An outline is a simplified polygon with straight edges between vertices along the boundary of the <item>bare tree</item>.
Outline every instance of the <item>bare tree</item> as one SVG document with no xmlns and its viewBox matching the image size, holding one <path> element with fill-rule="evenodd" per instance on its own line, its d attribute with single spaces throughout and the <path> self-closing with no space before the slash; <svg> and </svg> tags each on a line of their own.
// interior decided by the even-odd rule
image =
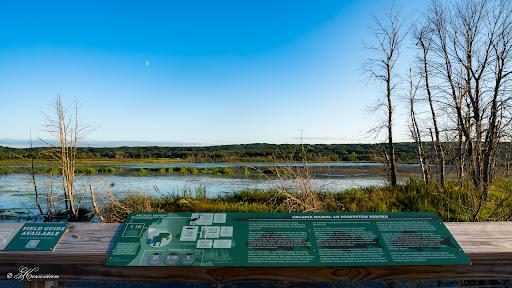
<svg viewBox="0 0 512 288">
<path fill-rule="evenodd" d="M 91 200 L 92 208 L 93 208 L 95 213 L 99 219 L 97 219 L 101 221 L 99 222 L 104 222 L 105 219 L 100 210 L 96 202 L 96 199 L 95 192 L 91 183 L 89 183 L 89 188 Z"/>
<path fill-rule="evenodd" d="M 78 116 L 78 104 L 75 100 L 74 111 L 70 117 L 66 116 L 66 110 L 63 105 L 60 96 L 57 96 L 55 103 L 55 117 L 47 117 L 47 123 L 46 130 L 57 138 L 58 145 L 47 142 L 51 147 L 48 153 L 53 159 L 58 161 L 61 181 L 64 197 L 65 205 L 69 220 L 77 220 L 79 216 L 79 209 L 85 193 L 78 194 L 75 183 L 75 174 L 77 162 L 77 154 L 78 144 L 87 131 L 87 127 L 81 125 Z"/>
<path fill-rule="evenodd" d="M 428 185 L 430 178 L 430 166 L 427 157 L 426 157 L 422 139 L 421 136 L 421 132 L 419 127 L 417 121 L 415 110 L 416 95 L 419 87 L 419 83 L 414 83 L 414 81 L 412 73 L 412 69 L 410 69 L 408 82 L 409 86 L 409 108 L 411 122 L 411 126 L 410 128 L 412 137 L 416 144 L 417 148 L 418 157 L 422 174 L 423 179 Z"/>
<path fill-rule="evenodd" d="M 424 57 L 424 63 L 436 69 L 437 92 L 446 96 L 446 106 L 453 111 L 455 116 L 450 122 L 456 124 L 451 130 L 457 132 L 459 145 L 459 156 L 460 168 L 459 177 L 463 177 L 466 170 L 475 188 L 474 203 L 471 218 L 476 221 L 482 206 L 488 199 L 488 190 L 495 177 L 500 142 L 510 117 L 510 92 L 508 88 L 511 74 L 512 24 L 512 12 L 510 3 L 503 0 L 499 1 L 467 0 L 468 1 L 453 2 L 447 5 L 434 1 L 428 14 L 428 35 L 423 38 L 430 41 L 424 43 L 430 45 L 431 58 Z M 424 45 L 423 50 L 430 46 Z"/>
<path fill-rule="evenodd" d="M 431 87 L 430 78 L 431 73 L 428 60 L 431 43 L 429 30 L 429 26 L 423 26 L 414 34 L 418 45 L 421 49 L 419 58 L 421 66 L 421 70 L 420 74 L 422 77 L 431 115 L 435 138 L 433 139 L 436 158 L 436 163 L 439 168 L 439 181 L 443 187 L 445 183 L 445 157 L 443 147 L 441 143 L 440 131 L 433 98 L 433 92 Z"/>
<path fill-rule="evenodd" d="M 35 201 L 41 216 L 45 217 L 44 216 L 43 210 L 40 203 L 39 193 L 36 180 L 35 174 L 34 159 L 34 155 L 32 139 L 32 133 L 30 133 L 30 153 L 31 167 L 31 171 L 32 183 L 34 188 L 35 196 Z"/>
<path fill-rule="evenodd" d="M 364 71 L 368 74 L 370 78 L 384 85 L 385 86 L 384 101 L 377 106 L 376 109 L 384 108 L 386 112 L 386 118 L 385 123 L 373 130 L 378 133 L 384 127 L 387 132 L 387 150 L 384 152 L 388 168 L 390 184 L 397 185 L 396 164 L 393 134 L 393 116 L 395 91 L 397 87 L 397 79 L 396 65 L 399 58 L 401 45 L 406 34 L 402 30 L 400 22 L 399 12 L 392 7 L 389 7 L 382 20 L 374 16 L 374 25 L 371 27 L 376 44 L 366 47 L 375 55 L 367 59 L 363 65 Z"/>
</svg>

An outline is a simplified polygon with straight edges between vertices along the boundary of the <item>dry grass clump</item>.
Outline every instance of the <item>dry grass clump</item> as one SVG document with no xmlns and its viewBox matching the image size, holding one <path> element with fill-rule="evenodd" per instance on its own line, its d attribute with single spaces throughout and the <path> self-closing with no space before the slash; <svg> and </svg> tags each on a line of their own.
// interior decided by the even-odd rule
<svg viewBox="0 0 512 288">
<path fill-rule="evenodd" d="M 152 206 L 153 200 L 151 197 L 144 195 L 136 194 L 132 194 L 121 200 L 119 200 L 110 193 L 109 196 L 109 202 L 101 207 L 99 210 L 99 215 L 103 222 L 111 223 L 114 222 L 123 222 L 127 217 L 129 213 L 136 212 L 163 212 L 160 208 L 153 205 Z"/>
<path fill-rule="evenodd" d="M 272 181 L 273 190 L 275 191 L 275 196 L 272 201 L 273 205 L 278 204 L 280 209 L 289 212 L 318 212 L 330 210 L 325 200 L 332 200 L 322 196 L 323 186 L 314 185 L 313 176 L 309 167 L 305 146 L 301 143 L 301 151 L 300 152 L 301 162 L 300 166 L 293 167 L 289 165 L 285 167 L 274 167 L 274 174 L 277 175 L 277 181 Z M 332 201 L 327 202 L 332 203 Z"/>
<path fill-rule="evenodd" d="M 284 209 L 285 211 L 292 212 L 317 212 L 324 211 L 324 204 L 321 200 L 317 189 L 314 188 L 312 176 L 306 163 L 305 165 L 300 167 L 285 167 L 285 173 L 277 172 L 278 180 L 273 183 L 273 186 L 277 197 L 273 201 L 279 200 L 283 202 L 279 203 Z"/>
</svg>

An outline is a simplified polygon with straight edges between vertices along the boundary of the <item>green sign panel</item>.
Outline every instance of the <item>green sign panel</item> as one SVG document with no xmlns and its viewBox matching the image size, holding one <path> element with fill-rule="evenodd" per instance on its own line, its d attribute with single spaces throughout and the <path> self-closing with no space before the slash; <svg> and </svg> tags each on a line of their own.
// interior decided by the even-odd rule
<svg viewBox="0 0 512 288">
<path fill-rule="evenodd" d="M 118 236 L 106 264 L 110 266 L 364 266 L 387 265 L 440 265 L 471 264 L 469 259 L 435 213 L 131 213 Z"/>
<path fill-rule="evenodd" d="M 4 250 L 8 243 L 12 240 L 23 225 L 23 223 L 7 223 L 9 224 L 4 223 L 0 223 L 0 250 Z"/>
<path fill-rule="evenodd" d="M 12 238 L 5 248 L 6 251 L 53 251 L 55 247 L 64 234 L 68 226 L 66 223 L 25 223 Z"/>
</svg>

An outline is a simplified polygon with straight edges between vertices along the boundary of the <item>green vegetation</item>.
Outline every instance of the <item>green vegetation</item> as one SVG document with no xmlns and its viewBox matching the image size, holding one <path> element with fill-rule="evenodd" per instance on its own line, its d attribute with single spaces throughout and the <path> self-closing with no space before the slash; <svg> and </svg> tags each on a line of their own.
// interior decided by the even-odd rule
<svg viewBox="0 0 512 288">
<path fill-rule="evenodd" d="M 1 167 L 0 165 L 0 174 L 9 174 L 16 173 L 17 171 L 17 169 L 13 167 Z"/>
<path fill-rule="evenodd" d="M 318 192 L 318 196 L 323 205 L 323 211 L 338 212 L 437 212 L 444 221 L 471 221 L 472 193 L 469 183 L 463 183 L 449 182 L 446 188 L 442 189 L 434 184 L 426 184 L 420 180 L 411 177 L 406 183 L 395 186 L 354 188 L 338 192 Z M 282 203 L 287 199 L 276 191 L 248 190 L 215 198 L 206 198 L 206 188 L 202 187 L 201 194 L 197 188 L 193 198 L 190 188 L 185 192 L 157 198 L 146 196 L 129 196 L 119 201 L 118 205 L 107 204 L 103 210 L 106 219 L 118 221 L 123 221 L 129 211 L 159 211 L 171 212 L 175 211 L 214 212 L 287 212 L 286 207 Z M 501 179 L 492 187 L 491 200 L 485 203 L 479 218 L 485 220 L 512 220 L 512 180 Z M 117 215 L 118 219 L 113 219 L 110 214 Z M 132 210 L 125 208 L 130 206 Z"/>
<path fill-rule="evenodd" d="M 217 176 L 224 175 L 233 175 L 234 173 L 232 169 L 231 168 L 221 167 L 220 167 L 211 168 L 211 170 L 213 175 L 219 175 Z"/>
<path fill-rule="evenodd" d="M 246 167 L 244 167 L 242 174 L 242 175 L 247 177 L 251 175 L 251 174 L 248 168 Z"/>
<path fill-rule="evenodd" d="M 122 175 L 150 176 L 157 175 L 184 175 L 207 174 L 217 176 L 231 176 L 243 173 L 240 167 L 236 172 L 233 168 L 225 167 L 199 168 L 189 167 L 175 167 L 153 168 L 128 168 L 106 167 L 100 167 L 80 166 L 75 169 L 75 173 L 79 175 L 91 175 L 102 174 L 111 175 L 115 174 Z M 6 166 L 4 167 L 0 166 L 0 174 L 25 173 L 31 173 L 29 166 L 16 166 L 12 167 Z M 59 168 L 52 166 L 38 166 L 34 168 L 35 174 L 47 174 L 56 175 L 60 174 Z"/>
<path fill-rule="evenodd" d="M 286 159 L 298 161 L 302 160 L 300 154 L 300 145 L 290 144 L 273 144 L 257 143 L 252 144 L 193 147 L 109 147 L 105 148 L 81 147 L 77 150 L 77 158 L 93 160 L 108 159 L 122 161 L 128 159 L 140 160 L 145 159 L 171 159 L 192 162 L 248 162 L 252 161 L 265 162 L 272 162 L 278 159 Z M 306 144 L 304 147 L 310 161 L 380 161 L 383 149 L 385 144 Z M 416 162 L 416 147 L 414 143 L 398 143 L 395 148 L 398 162 Z M 29 159 L 31 155 L 30 148 L 12 148 L 0 146 L 0 160 L 10 160 Z M 41 153 L 49 148 L 39 147 L 33 149 L 35 159 L 48 159 L 48 153 Z"/>
<path fill-rule="evenodd" d="M 163 168 L 135 168 L 137 169 L 129 168 L 102 168 L 101 170 L 97 169 L 97 173 L 115 174 L 134 175 L 144 176 L 153 175 L 186 175 L 207 174 L 217 176 L 230 176 L 235 174 L 232 168 L 220 167 L 205 168 L 185 167 L 165 167 Z M 83 171 L 88 171 L 92 168 L 87 167 L 83 168 L 79 168 L 76 173 L 80 173 Z"/>
<path fill-rule="evenodd" d="M 114 167 L 102 167 L 98 168 L 94 167 L 78 167 L 75 172 L 79 174 L 87 175 L 104 174 L 115 174 L 119 172 L 120 170 Z M 54 170 L 56 170 L 52 172 L 58 172 L 56 168 L 54 168 Z"/>
<path fill-rule="evenodd" d="M 301 191 L 290 191 L 285 187 L 276 187 L 268 191 L 246 190 L 209 199 L 206 187 L 183 187 L 167 195 L 163 195 L 155 188 L 160 196 L 154 197 L 135 195 L 128 195 L 119 200 L 113 199 L 101 208 L 101 220 L 109 222 L 123 221 L 130 211 L 148 212 L 159 211 L 217 211 L 276 212 L 281 211 L 380 212 L 435 211 L 446 221 L 512 220 L 512 179 L 500 178 L 493 183 L 489 190 L 489 197 L 483 200 L 478 197 L 478 193 L 469 179 L 447 181 L 444 186 L 432 181 L 428 184 L 421 180 L 412 177 L 406 183 L 395 186 L 357 188 L 334 192 L 319 191 L 310 184 L 313 177 L 310 170 L 302 167 L 271 167 L 279 158 L 288 161 L 331 161 L 343 160 L 358 161 L 378 161 L 382 144 L 348 145 L 305 145 L 303 151 L 296 145 L 251 144 L 204 147 L 154 147 L 80 148 L 81 164 L 75 168 L 78 175 L 110 174 L 123 175 L 189 175 L 204 174 L 216 176 L 225 176 L 262 177 L 269 175 L 296 183 Z M 190 161 L 268 161 L 270 166 L 252 171 L 247 167 L 219 167 L 199 168 L 183 166 L 133 168 L 107 166 L 111 163 L 158 162 L 171 163 L 179 159 Z M 0 173 L 30 173 L 30 166 L 23 162 L 27 160 L 29 155 L 26 149 L 0 148 L 0 158 L 9 159 L 1 162 L 10 164 L 0 167 Z M 59 168 L 41 156 L 42 148 L 37 148 L 40 157 L 36 160 L 35 170 L 37 174 L 60 174 Z M 416 147 L 410 143 L 397 144 L 398 158 L 402 161 L 416 162 Z M 163 159 L 106 157 L 106 151 L 114 152 L 145 151 L 141 157 L 169 157 Z M 301 158 L 300 154 L 307 155 L 307 160 Z M 138 155 L 127 153 L 131 157 Z M 167 152 L 172 154 L 159 154 Z"/>
<path fill-rule="evenodd" d="M 195 190 L 195 198 L 198 199 L 207 199 L 207 188 L 205 186 L 201 185 L 199 185 Z"/>
</svg>

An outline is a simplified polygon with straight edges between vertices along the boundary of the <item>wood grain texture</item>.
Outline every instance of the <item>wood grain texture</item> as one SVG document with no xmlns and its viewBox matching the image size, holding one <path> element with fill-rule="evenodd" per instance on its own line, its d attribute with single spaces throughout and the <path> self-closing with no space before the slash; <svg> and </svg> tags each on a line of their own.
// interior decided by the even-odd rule
<svg viewBox="0 0 512 288">
<path fill-rule="evenodd" d="M 149 280 L 194 281 L 303 281 L 376 280 L 391 280 L 408 279 L 413 280 L 450 279 L 455 280 L 488 279 L 512 279 L 512 222 L 488 222 L 484 223 L 444 223 L 474 263 L 470 266 L 391 266 L 379 267 L 375 266 L 361 267 L 108 267 L 104 265 L 108 252 L 112 248 L 114 236 L 120 229 L 120 224 L 71 223 L 68 230 L 54 252 L 10 252 L 0 251 L 0 279 L 5 279 L 8 273 L 15 273 L 20 266 L 39 267 L 39 274 L 49 273 L 60 275 L 61 280 Z"/>
</svg>

